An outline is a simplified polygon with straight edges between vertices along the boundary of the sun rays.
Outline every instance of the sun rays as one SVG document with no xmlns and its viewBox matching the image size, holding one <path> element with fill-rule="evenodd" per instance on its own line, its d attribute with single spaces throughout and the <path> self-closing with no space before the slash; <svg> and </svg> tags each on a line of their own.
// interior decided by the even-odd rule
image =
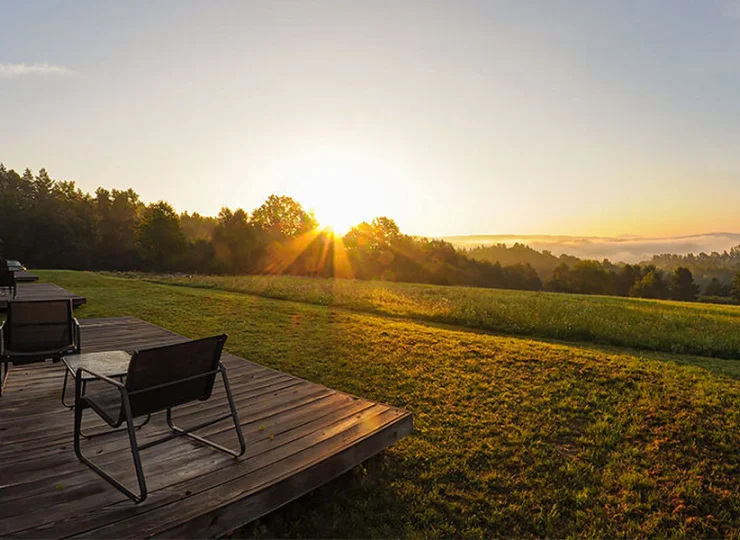
<svg viewBox="0 0 740 540">
<path fill-rule="evenodd" d="M 340 278 L 353 278 L 355 274 L 342 238 L 329 227 L 322 228 L 316 228 L 304 233 L 284 244 L 276 242 L 268 246 L 266 272 L 272 274 L 282 274 L 291 273 L 291 269 L 301 257 L 302 259 L 302 267 L 311 274 Z"/>
</svg>

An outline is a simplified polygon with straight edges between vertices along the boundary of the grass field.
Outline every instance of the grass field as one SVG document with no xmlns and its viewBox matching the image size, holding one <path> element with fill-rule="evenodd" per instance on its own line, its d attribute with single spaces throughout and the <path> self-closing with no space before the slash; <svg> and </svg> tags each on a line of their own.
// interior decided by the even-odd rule
<svg viewBox="0 0 740 540">
<path fill-rule="evenodd" d="M 664 536 L 740 537 L 740 361 L 622 350 L 611 347 L 554 343 L 476 332 L 376 314 L 381 313 L 456 322 L 479 328 L 481 319 L 497 329 L 495 313 L 515 312 L 506 321 L 524 321 L 541 306 L 545 313 L 520 332 L 534 334 L 536 329 L 555 327 L 558 310 L 566 310 L 560 319 L 598 327 L 600 340 L 608 342 L 611 327 L 622 341 L 634 346 L 672 342 L 656 329 L 669 327 L 689 351 L 694 345 L 680 324 L 689 325 L 691 309 L 675 304 L 614 300 L 614 311 L 654 320 L 654 326 L 632 329 L 615 324 L 612 314 L 604 315 L 585 298 L 449 288 L 445 301 L 434 288 L 382 284 L 341 284 L 342 295 L 314 298 L 327 283 L 279 279 L 256 293 L 289 296 L 292 287 L 299 302 L 278 300 L 253 294 L 167 285 L 79 272 L 41 271 L 41 277 L 87 297 L 89 303 L 76 311 L 79 317 L 134 315 L 191 337 L 227 331 L 229 352 L 328 386 L 407 409 L 414 413 L 415 433 L 355 470 L 242 530 L 239 535 L 319 537 Z M 696 327 L 728 329 L 736 316 L 698 306 Z M 714 342 L 730 344 L 737 336 L 704 336 L 695 346 L 698 351 Z M 485 316 L 479 296 L 497 293 L 503 300 Z M 473 305 L 466 317 L 467 307 L 450 305 L 457 299 Z M 249 290 L 248 281 L 235 280 L 233 287 Z M 212 283 L 212 287 L 231 288 L 228 281 Z M 576 334 L 548 336 L 576 339 Z M 641 342 L 641 333 L 654 336 Z"/>
<path fill-rule="evenodd" d="M 468 327 L 501 333 L 631 347 L 673 353 L 692 354 L 725 358 L 740 358 L 740 306 L 714 305 L 588 295 L 579 295 L 396 283 L 304 278 L 296 277 L 234 276 L 177 276 L 142 274 L 136 276 L 147 281 L 253 294 L 271 298 L 287 299 L 384 315 L 391 315 Z"/>
</svg>

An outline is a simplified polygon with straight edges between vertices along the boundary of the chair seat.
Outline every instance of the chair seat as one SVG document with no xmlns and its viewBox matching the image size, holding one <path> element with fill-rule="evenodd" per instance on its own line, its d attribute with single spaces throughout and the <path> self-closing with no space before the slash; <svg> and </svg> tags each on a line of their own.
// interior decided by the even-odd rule
<svg viewBox="0 0 740 540">
<path fill-rule="evenodd" d="M 93 409 L 112 427 L 118 427 L 121 423 L 121 410 L 122 402 L 121 393 L 116 387 L 111 387 L 101 391 L 83 396 L 82 399 L 85 405 Z"/>
<path fill-rule="evenodd" d="M 40 360 L 55 359 L 61 358 L 64 355 L 74 352 L 75 348 L 75 344 L 66 344 L 61 346 L 58 344 L 43 344 L 36 349 L 32 350 L 5 350 L 5 357 L 14 364 L 19 365 L 36 362 Z"/>
</svg>

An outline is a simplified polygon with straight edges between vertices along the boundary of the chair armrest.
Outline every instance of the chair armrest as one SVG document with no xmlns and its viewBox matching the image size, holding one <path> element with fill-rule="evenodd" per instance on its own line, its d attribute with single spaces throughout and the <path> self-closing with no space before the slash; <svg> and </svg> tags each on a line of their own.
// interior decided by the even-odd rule
<svg viewBox="0 0 740 540">
<path fill-rule="evenodd" d="M 83 372 L 93 376 L 96 379 L 103 381 L 116 387 L 122 390 L 125 388 L 123 384 L 111 378 L 101 374 L 99 374 L 89 369 L 85 368 L 78 368 L 76 374 L 76 378 L 80 379 Z"/>
</svg>

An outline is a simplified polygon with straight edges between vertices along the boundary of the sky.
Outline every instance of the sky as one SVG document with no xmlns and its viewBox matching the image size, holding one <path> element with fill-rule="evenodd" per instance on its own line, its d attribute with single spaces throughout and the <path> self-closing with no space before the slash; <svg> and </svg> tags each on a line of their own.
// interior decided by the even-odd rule
<svg viewBox="0 0 740 540">
<path fill-rule="evenodd" d="M 481 234 L 624 235 L 682 235 L 715 231 L 740 232 L 740 0 L 497 1 L 311 0 L 277 1 L 14 1 L 0 0 L 0 162 L 17 170 L 46 168 L 53 178 L 76 181 L 80 189 L 133 188 L 146 203 L 164 199 L 177 209 L 215 216 L 223 205 L 252 211 L 272 193 L 291 195 L 325 223 L 341 228 L 382 215 L 394 218 L 404 233 L 431 236 Z"/>
</svg>

